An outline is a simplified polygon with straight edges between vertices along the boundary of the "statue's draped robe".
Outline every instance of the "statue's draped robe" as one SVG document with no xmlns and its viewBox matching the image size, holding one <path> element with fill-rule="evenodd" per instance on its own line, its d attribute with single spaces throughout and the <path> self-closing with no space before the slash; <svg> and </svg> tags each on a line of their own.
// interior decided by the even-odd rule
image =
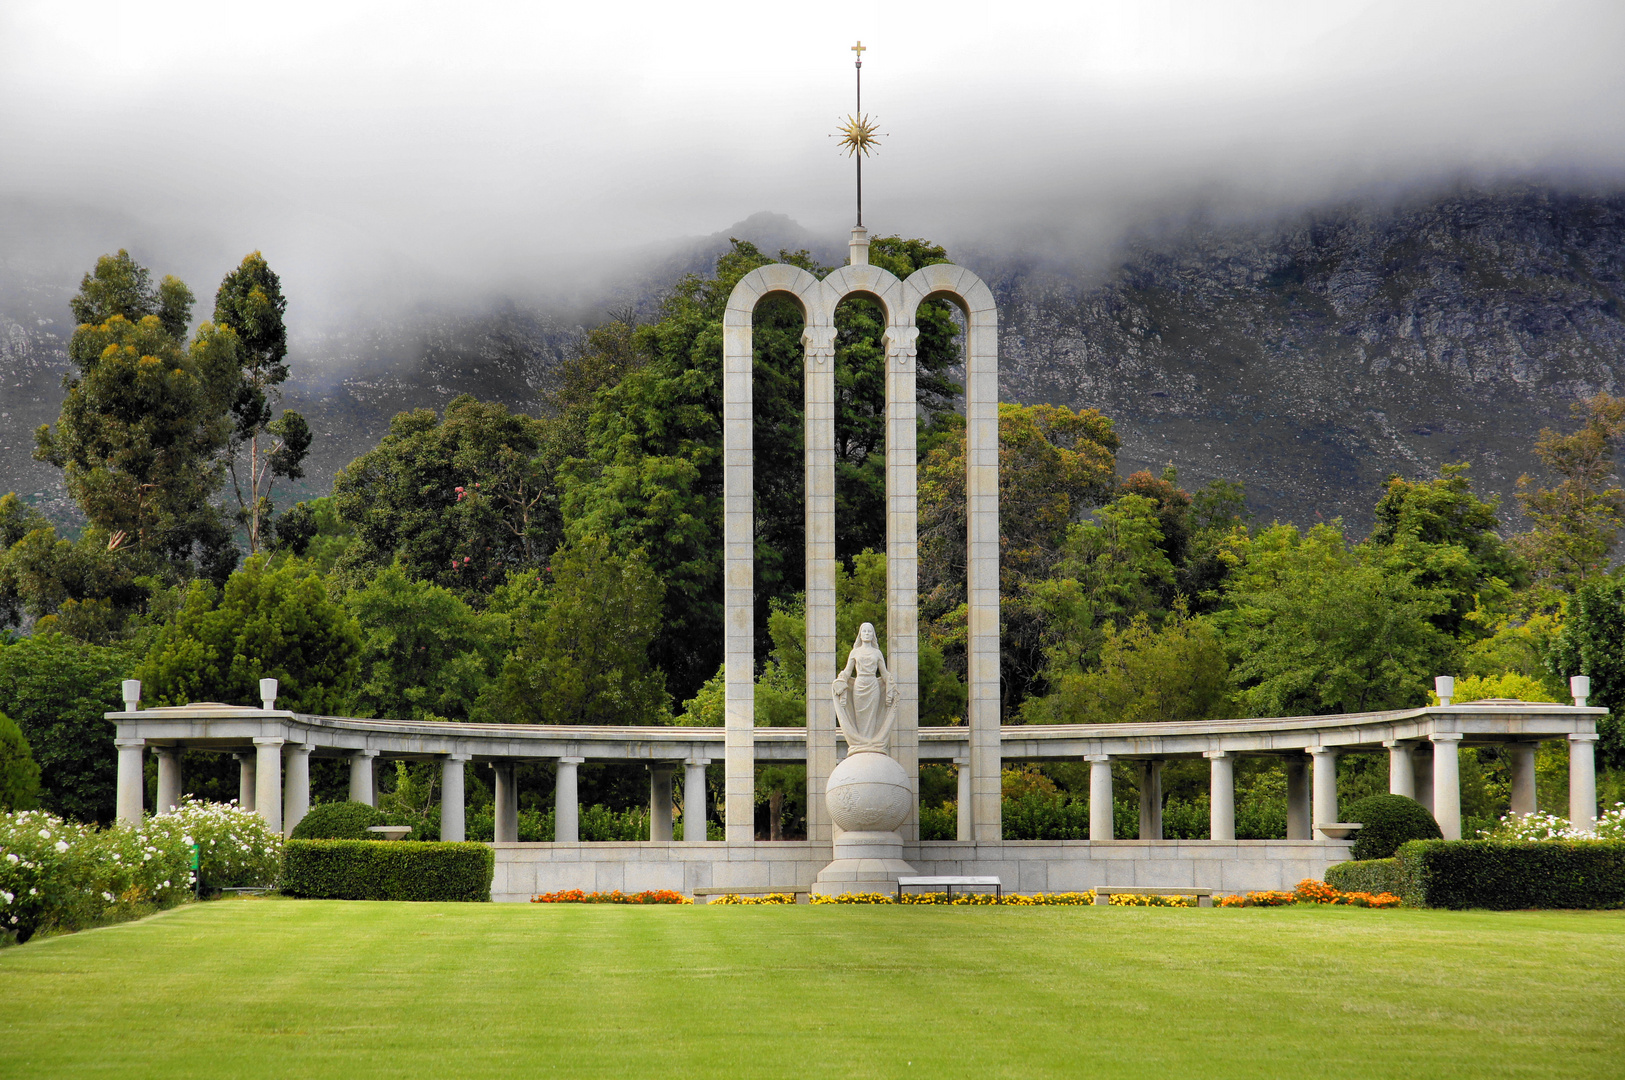
<svg viewBox="0 0 1625 1080">
<path fill-rule="evenodd" d="M 887 753 L 896 712 L 895 696 L 891 692 L 893 680 L 878 646 L 860 645 L 853 649 L 846 667 L 833 683 L 832 692 L 837 720 L 846 739 L 849 753 L 872 752 Z"/>
</svg>

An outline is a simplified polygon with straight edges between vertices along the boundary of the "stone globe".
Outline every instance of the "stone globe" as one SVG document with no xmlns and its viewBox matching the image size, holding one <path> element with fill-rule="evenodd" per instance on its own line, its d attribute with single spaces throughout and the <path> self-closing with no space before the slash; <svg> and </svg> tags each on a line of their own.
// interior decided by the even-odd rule
<svg viewBox="0 0 1625 1080">
<path fill-rule="evenodd" d="M 907 818 L 912 800 L 907 774 L 901 765 L 888 755 L 876 752 L 861 752 L 850 755 L 835 766 L 826 783 L 826 801 L 831 817 L 837 826 L 846 832 L 892 832 L 897 830 Z"/>
</svg>

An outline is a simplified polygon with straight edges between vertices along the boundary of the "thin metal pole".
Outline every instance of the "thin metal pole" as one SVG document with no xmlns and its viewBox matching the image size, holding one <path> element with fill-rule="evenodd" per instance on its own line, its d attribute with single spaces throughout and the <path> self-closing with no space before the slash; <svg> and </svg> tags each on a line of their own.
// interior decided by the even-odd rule
<svg viewBox="0 0 1625 1080">
<path fill-rule="evenodd" d="M 856 168 L 857 226 L 862 228 L 862 172 L 861 165 L 863 154 L 855 154 Z M 858 116 L 862 117 L 861 104 L 861 68 L 862 64 L 860 51 L 855 62 L 856 76 L 856 108 Z"/>
</svg>

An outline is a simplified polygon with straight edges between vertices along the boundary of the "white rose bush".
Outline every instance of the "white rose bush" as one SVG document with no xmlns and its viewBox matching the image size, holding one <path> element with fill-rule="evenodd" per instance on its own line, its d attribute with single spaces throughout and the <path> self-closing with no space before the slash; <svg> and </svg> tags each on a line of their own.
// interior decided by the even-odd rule
<svg viewBox="0 0 1625 1080">
<path fill-rule="evenodd" d="M 1504 841 L 1589 840 L 1625 840 L 1625 803 L 1617 803 L 1598 817 L 1595 829 L 1591 831 L 1575 828 L 1568 818 L 1544 813 L 1504 816 L 1490 829 L 1480 834 L 1485 839 Z"/>
<path fill-rule="evenodd" d="M 139 829 L 122 824 L 103 829 L 67 821 L 43 811 L 0 812 L 0 937 L 24 941 L 42 929 L 66 931 L 137 916 L 184 901 L 194 893 L 198 880 L 191 871 L 192 845 L 197 843 L 202 880 L 212 887 L 272 884 L 279 873 L 281 838 L 267 830 L 260 816 L 233 806 L 188 800 L 175 814 L 145 819 Z"/>
</svg>

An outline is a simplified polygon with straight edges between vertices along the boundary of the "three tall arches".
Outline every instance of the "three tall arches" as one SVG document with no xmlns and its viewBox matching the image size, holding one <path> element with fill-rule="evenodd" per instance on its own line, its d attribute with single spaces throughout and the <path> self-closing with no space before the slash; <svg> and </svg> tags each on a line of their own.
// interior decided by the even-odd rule
<svg viewBox="0 0 1625 1080">
<path fill-rule="evenodd" d="M 951 263 L 927 266 L 902 279 L 866 262 L 867 244 L 853 243 L 853 262 L 819 280 L 798 267 L 777 263 L 750 272 L 733 288 L 724 317 L 724 573 L 726 692 L 726 840 L 740 843 L 754 840 L 754 599 L 752 317 L 758 302 L 776 292 L 796 300 L 804 314 L 804 400 L 808 840 L 831 842 L 834 831 L 824 803 L 825 783 L 837 760 L 836 725 L 828 688 L 835 675 L 835 310 L 847 297 L 860 296 L 880 304 L 886 323 L 887 662 L 901 685 L 892 753 L 913 781 L 916 807 L 903 831 L 906 841 L 918 837 L 918 584 L 915 321 L 920 304 L 929 299 L 948 299 L 963 311 L 967 327 L 966 357 L 968 681 L 969 760 L 961 762 L 960 840 L 1000 840 L 998 429 L 997 314 L 992 293 L 975 274 Z"/>
</svg>

